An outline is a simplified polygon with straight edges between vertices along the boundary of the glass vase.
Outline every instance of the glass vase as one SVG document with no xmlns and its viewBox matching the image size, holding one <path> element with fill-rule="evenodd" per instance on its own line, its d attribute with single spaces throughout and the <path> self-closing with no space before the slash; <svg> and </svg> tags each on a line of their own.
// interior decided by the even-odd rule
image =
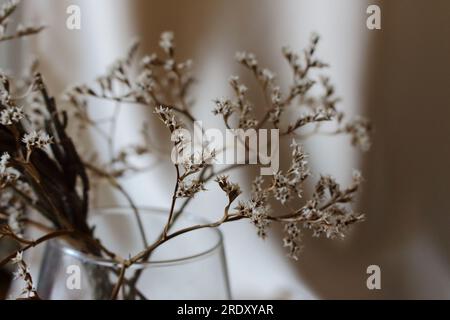
<svg viewBox="0 0 450 320">
<path fill-rule="evenodd" d="M 186 233 L 170 240 L 156 249 L 148 261 L 132 265 L 126 271 L 124 284 L 118 295 L 119 299 L 230 299 L 230 292 L 222 236 L 219 229 L 205 228 Z M 41 266 L 37 290 L 41 299 L 76 300 L 109 299 L 120 274 L 120 265 L 106 259 L 97 258 L 75 250 L 62 240 L 54 240 L 47 243 Z M 91 223 L 95 228 L 95 234 L 102 242 L 104 246 L 126 258 L 142 251 L 144 245 L 136 219 L 130 209 L 112 208 L 97 210 L 92 216 Z M 141 210 L 141 219 L 149 244 L 158 238 L 167 220 L 167 211 L 155 209 Z M 202 219 L 188 215 L 176 220 L 171 232 L 195 225 L 208 223 Z"/>
</svg>

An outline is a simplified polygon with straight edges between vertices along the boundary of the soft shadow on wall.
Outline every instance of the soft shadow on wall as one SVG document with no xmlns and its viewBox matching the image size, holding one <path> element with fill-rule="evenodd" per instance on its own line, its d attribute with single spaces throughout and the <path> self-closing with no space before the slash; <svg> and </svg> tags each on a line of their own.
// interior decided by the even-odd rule
<svg viewBox="0 0 450 320">
<path fill-rule="evenodd" d="M 360 207 L 367 215 L 367 221 L 357 227 L 344 245 L 320 241 L 308 241 L 299 271 L 321 298 L 357 298 L 450 299 L 450 204 L 448 197 L 450 182 L 450 125 L 450 91 L 448 87 L 450 79 L 450 2 L 444 0 L 432 1 L 398 1 L 377 1 L 382 11 L 382 31 L 366 31 L 371 43 L 371 57 L 365 85 L 367 114 L 374 124 L 373 147 L 366 157 L 363 171 L 366 178 Z M 370 291 L 366 286 L 366 267 L 373 264 L 380 265 L 382 289 Z"/>
</svg>

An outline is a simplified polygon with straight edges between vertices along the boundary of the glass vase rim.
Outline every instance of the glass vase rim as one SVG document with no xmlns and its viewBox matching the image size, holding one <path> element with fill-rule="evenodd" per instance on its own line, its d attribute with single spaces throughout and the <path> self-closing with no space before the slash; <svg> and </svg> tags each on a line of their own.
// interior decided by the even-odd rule
<svg viewBox="0 0 450 320">
<path fill-rule="evenodd" d="M 223 245 L 223 236 L 222 231 L 218 228 L 208 228 L 208 230 L 214 233 L 216 239 L 213 244 L 206 249 L 202 250 L 198 253 L 192 254 L 179 258 L 158 260 L 142 262 L 138 262 L 127 268 L 130 269 L 141 269 L 159 267 L 164 267 L 192 263 L 208 257 L 218 251 Z M 105 257 L 97 257 L 91 254 L 80 251 L 70 246 L 67 242 L 55 239 L 55 241 L 49 241 L 49 245 L 58 247 L 63 253 L 80 260 L 84 263 L 91 263 L 95 265 L 106 267 L 120 267 L 121 263 Z M 121 215 L 127 215 L 130 213 L 125 213 L 124 210 L 132 211 L 132 207 L 122 206 L 101 206 L 92 208 L 91 211 L 99 212 L 104 211 L 102 214 Z M 145 216 L 145 214 L 157 216 L 167 215 L 167 209 L 161 207 L 143 206 L 139 206 L 138 208 Z M 211 223 L 211 221 L 187 211 L 183 215 L 183 219 L 192 220 L 206 224 Z M 107 211 L 121 210 L 120 212 L 106 213 Z M 129 216 L 133 218 L 135 216 Z"/>
</svg>

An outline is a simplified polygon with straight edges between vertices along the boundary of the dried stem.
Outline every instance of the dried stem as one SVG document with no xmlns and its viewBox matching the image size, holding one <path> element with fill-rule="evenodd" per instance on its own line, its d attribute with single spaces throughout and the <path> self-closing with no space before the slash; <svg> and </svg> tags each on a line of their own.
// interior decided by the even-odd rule
<svg viewBox="0 0 450 320">
<path fill-rule="evenodd" d="M 131 197 L 128 193 L 121 185 L 117 180 L 117 179 L 107 172 L 89 163 L 85 163 L 86 168 L 101 177 L 107 179 L 109 183 L 121 193 L 125 197 L 133 211 L 135 218 L 137 222 L 140 234 L 144 247 L 148 247 L 148 242 L 146 236 L 139 210 Z"/>
<path fill-rule="evenodd" d="M 116 284 L 111 295 L 111 300 L 116 300 L 120 291 L 121 288 L 124 282 L 126 269 L 127 269 L 127 265 L 123 264 L 120 270 L 120 271 L 117 283 Z"/>
<path fill-rule="evenodd" d="M 172 198 L 171 206 L 167 223 L 166 223 L 162 237 L 163 238 L 167 237 L 167 236 L 169 229 L 173 222 L 173 218 L 177 196 L 180 180 L 180 173 L 179 166 L 175 164 L 177 179 L 176 177 L 176 182 L 175 187 Z"/>
<path fill-rule="evenodd" d="M 70 235 L 72 235 L 75 233 L 71 230 L 59 230 L 45 235 L 37 239 L 38 240 L 31 241 L 25 246 L 18 250 L 13 253 L 12 253 L 2 260 L 0 262 L 0 267 L 2 267 L 12 260 L 17 254 L 19 252 L 24 252 L 39 245 L 40 244 L 52 239 Z"/>
</svg>

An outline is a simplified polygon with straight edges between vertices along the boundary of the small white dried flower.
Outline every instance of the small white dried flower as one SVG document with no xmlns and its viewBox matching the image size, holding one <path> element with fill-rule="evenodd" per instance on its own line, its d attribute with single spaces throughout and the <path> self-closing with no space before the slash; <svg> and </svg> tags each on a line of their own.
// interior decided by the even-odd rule
<svg viewBox="0 0 450 320">
<path fill-rule="evenodd" d="M 170 31 L 166 31 L 161 34 L 159 45 L 167 54 L 171 55 L 175 47 L 174 42 L 174 33 Z"/>
<path fill-rule="evenodd" d="M 182 123 L 177 118 L 171 109 L 167 107 L 160 106 L 160 107 L 155 108 L 155 112 L 161 120 L 171 132 L 173 132 L 183 127 Z"/>
<path fill-rule="evenodd" d="M 261 176 L 257 176 L 254 180 L 252 184 L 252 194 L 255 193 L 259 193 L 263 191 L 264 178 Z"/>
<path fill-rule="evenodd" d="M 233 113 L 233 106 L 231 101 L 227 99 L 222 99 L 224 98 L 220 99 L 217 99 L 214 101 L 216 105 L 216 107 L 213 111 L 213 114 L 218 115 L 220 115 L 219 114 L 223 116 L 225 120 Z"/>
<path fill-rule="evenodd" d="M 7 167 L 8 161 L 10 160 L 10 156 L 9 154 L 5 152 L 0 158 L 0 172 L 5 172 Z"/>
<path fill-rule="evenodd" d="M 281 100 L 281 88 L 278 86 L 273 86 L 272 89 L 271 95 L 271 99 L 272 103 L 276 105 L 280 104 Z"/>
<path fill-rule="evenodd" d="M 157 55 L 154 53 L 150 54 L 152 55 L 147 55 L 143 57 L 141 61 L 141 65 L 142 67 L 147 69 L 150 68 L 157 59 Z"/>
<path fill-rule="evenodd" d="M 245 130 L 255 128 L 258 124 L 258 120 L 252 118 L 246 117 L 244 117 L 239 120 L 239 128 L 241 128 Z"/>
<path fill-rule="evenodd" d="M 149 69 L 144 69 L 139 75 L 136 80 L 135 84 L 136 88 L 136 93 L 140 96 L 145 96 L 147 93 L 152 91 L 154 87 L 155 83 L 152 71 Z"/>
<path fill-rule="evenodd" d="M 23 227 L 20 221 L 20 220 L 22 216 L 22 212 L 13 207 L 8 210 L 10 212 L 8 216 L 8 224 L 12 231 L 18 236 L 22 236 L 23 231 Z"/>
<path fill-rule="evenodd" d="M 250 68 L 255 68 L 258 66 L 258 62 L 255 55 L 253 53 L 241 52 L 237 52 L 235 56 L 237 61 L 242 64 Z"/>
<path fill-rule="evenodd" d="M 1 90 L 0 88 L 0 104 L 6 107 L 10 106 L 10 102 L 11 98 L 9 92 L 5 90 Z M 0 74 L 0 81 L 1 79 L 1 72 Z"/>
<path fill-rule="evenodd" d="M 306 155 L 304 152 L 302 147 L 294 140 L 291 145 L 292 149 L 292 163 L 288 171 L 284 174 L 280 171 L 274 174 L 270 190 L 272 191 L 275 199 L 279 201 L 284 205 L 291 200 L 293 195 L 297 195 L 297 197 L 302 198 L 303 187 L 303 183 L 309 176 L 309 170 L 307 167 Z"/>
<path fill-rule="evenodd" d="M 191 69 L 193 65 L 193 61 L 190 59 L 189 59 L 184 62 L 178 63 L 177 65 L 177 69 L 180 70 L 187 70 Z"/>
<path fill-rule="evenodd" d="M 167 59 L 164 64 L 164 69 L 167 71 L 171 71 L 175 69 L 175 64 L 176 66 L 175 60 L 171 59 Z"/>
<path fill-rule="evenodd" d="M 213 148 L 211 151 L 208 147 L 203 147 L 202 150 L 196 151 L 181 159 L 181 163 L 185 171 L 184 176 L 187 176 L 195 173 L 199 171 L 207 165 L 213 163 L 216 156 L 216 152 Z"/>
<path fill-rule="evenodd" d="M 251 200 L 246 202 L 240 202 L 236 209 L 239 215 L 249 218 L 251 223 L 257 228 L 257 235 L 263 239 L 267 238 L 267 228 L 271 222 L 268 218 L 269 210 L 270 212 L 270 207 L 263 201 L 255 199 Z"/>
<path fill-rule="evenodd" d="M 190 198 L 194 197 L 196 193 L 206 190 L 202 181 L 194 180 L 189 183 L 187 183 L 183 181 L 180 182 L 179 185 L 176 195 L 179 198 Z"/>
<path fill-rule="evenodd" d="M 275 74 L 270 70 L 265 68 L 265 69 L 262 70 L 261 75 L 263 82 L 267 83 L 272 82 L 275 78 Z"/>
<path fill-rule="evenodd" d="M 273 179 L 274 195 L 275 199 L 279 201 L 283 204 L 287 203 L 291 198 L 291 186 L 289 185 L 289 181 L 287 177 L 286 177 L 280 172 L 279 172 L 274 175 Z"/>
<path fill-rule="evenodd" d="M 304 95 L 313 87 L 316 82 L 308 79 L 304 79 L 303 78 L 299 79 L 295 79 L 294 84 L 292 88 L 292 93 L 291 93 L 293 96 Z M 328 107 L 333 107 L 334 109 L 334 102 L 328 101 L 329 102 L 324 104 Z"/>
<path fill-rule="evenodd" d="M 230 203 L 234 201 L 241 193 L 241 190 L 239 185 L 234 183 L 231 183 L 228 178 L 228 176 L 222 175 L 217 177 L 215 181 L 219 184 L 220 188 L 227 194 Z"/>
<path fill-rule="evenodd" d="M 290 168 L 287 174 L 291 179 L 291 184 L 297 184 L 303 182 L 311 174 L 307 166 L 308 162 L 307 161 L 307 156 L 303 149 L 303 146 L 299 145 L 294 139 L 291 144 L 292 152 L 292 163 Z"/>
<path fill-rule="evenodd" d="M 359 147 L 364 151 L 368 151 L 370 149 L 371 145 L 370 137 L 371 125 L 369 121 L 365 119 L 361 118 L 357 118 L 356 120 L 346 125 L 344 129 L 347 133 L 351 135 L 351 141 L 352 145 Z"/>
<path fill-rule="evenodd" d="M 0 11 L 0 21 L 4 20 L 7 17 L 14 11 L 19 4 L 20 2 L 20 0 L 8 0 L 1 6 Z"/>
<path fill-rule="evenodd" d="M 282 51 L 283 55 L 288 56 L 286 57 L 293 55 L 293 51 L 291 47 L 287 46 L 283 46 L 282 49 Z"/>
<path fill-rule="evenodd" d="M 11 260 L 12 263 L 17 265 L 17 270 L 14 274 L 14 279 L 16 280 L 21 279 L 25 282 L 25 286 L 22 290 L 20 296 L 27 299 L 31 299 L 36 298 L 37 294 L 36 289 L 33 283 L 33 280 L 31 274 L 30 269 L 23 259 L 23 252 L 19 251 L 16 256 L 16 257 Z"/>
<path fill-rule="evenodd" d="M 230 76 L 229 81 L 229 82 L 232 87 L 236 87 L 239 83 L 239 78 L 240 80 L 239 76 L 233 75 L 234 76 Z"/>
<path fill-rule="evenodd" d="M 282 114 L 282 108 L 278 107 L 280 106 L 275 106 L 270 112 L 269 117 L 269 121 L 273 123 L 275 127 L 278 127 L 279 121 L 280 123 L 280 118 Z"/>
<path fill-rule="evenodd" d="M 247 53 L 245 52 L 241 51 L 243 52 L 236 52 L 235 56 L 236 60 L 240 63 L 243 63 L 245 61 Z"/>
<path fill-rule="evenodd" d="M 229 80 L 229 83 L 234 90 L 237 95 L 241 100 L 245 94 L 248 90 L 247 86 L 246 86 L 243 84 L 239 83 L 239 77 L 237 76 L 231 76 Z"/>
<path fill-rule="evenodd" d="M 363 178 L 362 173 L 358 170 L 354 169 L 352 174 L 353 182 L 356 185 L 360 185 L 363 180 Z"/>
<path fill-rule="evenodd" d="M 288 256 L 294 260 L 298 260 L 298 254 L 301 250 L 302 248 L 300 244 L 301 231 L 296 222 L 290 222 L 285 224 L 284 229 L 286 235 L 283 239 L 283 246 L 287 248 L 288 248 Z"/>
<path fill-rule="evenodd" d="M 7 185 L 16 181 L 19 177 L 19 172 L 12 168 L 8 167 L 10 156 L 8 153 L 4 153 L 0 158 L 0 188 L 4 188 Z"/>
<path fill-rule="evenodd" d="M 11 261 L 12 264 L 18 264 L 22 262 L 23 260 L 23 253 L 22 251 L 18 251 L 16 255 Z"/>
<path fill-rule="evenodd" d="M 244 95 L 248 90 L 247 86 L 243 85 L 245 84 L 240 84 L 237 88 L 237 90 L 240 95 Z"/>
<path fill-rule="evenodd" d="M 22 142 L 26 144 L 27 150 L 30 151 L 34 149 L 35 148 L 41 149 L 45 149 L 47 146 L 53 142 L 53 138 L 43 131 L 39 130 L 40 131 L 33 131 L 24 135 L 22 139 Z"/>
<path fill-rule="evenodd" d="M 8 126 L 18 122 L 22 119 L 24 118 L 23 108 L 21 107 L 9 107 L 0 112 L 0 123 L 5 126 Z"/>
</svg>

